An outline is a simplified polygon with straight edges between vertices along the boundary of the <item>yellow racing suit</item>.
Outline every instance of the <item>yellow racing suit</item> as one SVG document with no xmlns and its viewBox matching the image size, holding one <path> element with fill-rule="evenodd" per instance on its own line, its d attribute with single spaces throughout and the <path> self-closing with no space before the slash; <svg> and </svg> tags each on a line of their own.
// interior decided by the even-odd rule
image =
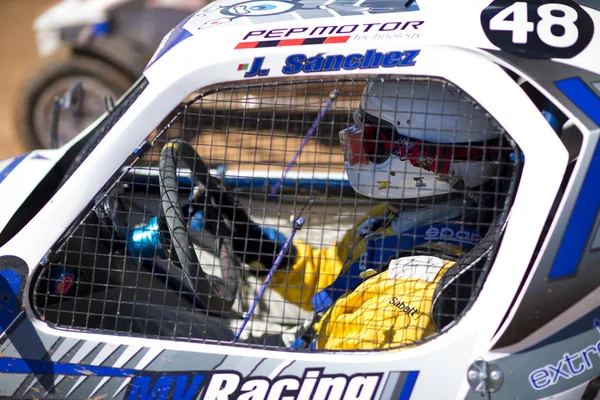
<svg viewBox="0 0 600 400">
<path fill-rule="evenodd" d="M 292 265 L 286 269 L 277 270 L 270 286 L 286 300 L 305 310 L 313 310 L 318 317 L 313 327 L 318 339 L 311 345 L 316 349 L 339 350 L 385 349 L 412 343 L 435 331 L 430 313 L 434 291 L 437 283 L 453 262 L 430 256 L 397 257 L 400 250 L 409 251 L 418 246 L 443 248 L 445 254 L 457 257 L 465 249 L 473 246 L 481 237 L 478 233 L 463 230 L 459 238 L 451 236 L 458 228 L 447 221 L 461 216 L 460 209 L 440 207 L 398 212 L 386 204 L 381 204 L 374 207 L 369 215 L 363 219 L 339 241 L 329 248 L 316 248 L 295 239 L 296 255 Z M 369 260 L 364 256 L 375 248 L 375 255 Z M 443 209 L 444 215 L 436 215 L 436 209 Z M 443 222 L 433 225 L 431 220 Z"/>
</svg>

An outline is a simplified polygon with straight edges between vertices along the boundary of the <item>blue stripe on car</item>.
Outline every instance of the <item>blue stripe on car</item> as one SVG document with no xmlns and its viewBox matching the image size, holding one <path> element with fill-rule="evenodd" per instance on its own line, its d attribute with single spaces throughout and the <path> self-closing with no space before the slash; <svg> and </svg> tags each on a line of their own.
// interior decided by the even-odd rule
<svg viewBox="0 0 600 400">
<path fill-rule="evenodd" d="M 22 162 L 27 156 L 30 153 L 27 153 L 14 158 L 13 161 L 0 172 L 0 183 Z"/>
<path fill-rule="evenodd" d="M 64 375 L 87 376 L 101 376 L 124 377 L 131 377 L 140 372 L 139 370 L 124 369 L 118 368 L 79 364 L 59 363 L 48 361 L 26 359 L 14 358 L 8 358 L 0 357 L 0 373 L 23 374 L 49 374 Z"/>
<path fill-rule="evenodd" d="M 398 400 L 408 400 L 410 397 L 416 383 L 417 378 L 419 374 L 419 371 L 410 371 L 408 373 L 404 384 Z"/>
<path fill-rule="evenodd" d="M 595 151 L 566 229 L 553 264 L 548 276 L 550 280 L 574 275 L 576 272 L 595 219 L 594 217 L 600 207 L 600 190 L 598 186 L 600 179 L 600 146 L 596 145 Z M 600 97 L 579 78 L 571 78 L 556 82 L 556 86 L 578 107 L 593 121 L 600 127 Z"/>
<path fill-rule="evenodd" d="M 0 333 L 3 333 L 10 325 L 19 313 L 20 311 L 20 307 L 18 299 L 21 283 L 21 276 L 15 271 L 7 269 L 3 270 L 0 270 L 0 295 L 3 300 L 2 306 L 0 306 Z"/>
<path fill-rule="evenodd" d="M 189 37 L 193 36 L 190 32 L 183 28 L 185 25 L 196 13 L 191 14 L 178 24 L 169 35 L 169 37 L 164 44 L 163 48 L 159 50 L 155 57 L 148 64 L 145 69 L 146 70 L 157 61 L 165 54 L 177 45 Z"/>
</svg>

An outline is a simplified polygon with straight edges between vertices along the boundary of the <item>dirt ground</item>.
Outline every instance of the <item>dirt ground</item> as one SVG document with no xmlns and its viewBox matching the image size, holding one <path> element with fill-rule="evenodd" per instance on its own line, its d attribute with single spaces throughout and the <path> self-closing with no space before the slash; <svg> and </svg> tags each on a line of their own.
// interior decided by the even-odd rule
<svg viewBox="0 0 600 400">
<path fill-rule="evenodd" d="M 0 45 L 0 99 L 0 160 L 23 153 L 25 149 L 20 142 L 13 118 L 13 106 L 20 90 L 27 80 L 42 63 L 37 54 L 35 39 L 32 27 L 33 20 L 38 15 L 53 1 L 50 0 L 0 0 Z"/>
</svg>

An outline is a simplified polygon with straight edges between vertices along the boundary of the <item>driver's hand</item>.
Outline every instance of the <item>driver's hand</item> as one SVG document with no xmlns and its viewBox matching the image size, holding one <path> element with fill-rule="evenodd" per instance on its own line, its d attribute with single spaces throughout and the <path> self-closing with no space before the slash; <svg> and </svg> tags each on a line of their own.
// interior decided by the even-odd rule
<svg viewBox="0 0 600 400">
<path fill-rule="evenodd" d="M 263 226 L 252 221 L 249 227 L 243 227 L 239 226 L 235 233 L 244 232 L 241 237 L 235 236 L 233 242 L 234 252 L 241 258 L 244 263 L 249 264 L 258 262 L 263 267 L 257 271 L 259 275 L 266 273 L 271 269 L 278 255 L 283 248 L 287 237 L 278 230 L 272 227 L 267 226 Z M 291 244 L 282 261 L 278 269 L 285 269 L 294 264 L 297 254 L 297 250 L 295 246 Z"/>
</svg>

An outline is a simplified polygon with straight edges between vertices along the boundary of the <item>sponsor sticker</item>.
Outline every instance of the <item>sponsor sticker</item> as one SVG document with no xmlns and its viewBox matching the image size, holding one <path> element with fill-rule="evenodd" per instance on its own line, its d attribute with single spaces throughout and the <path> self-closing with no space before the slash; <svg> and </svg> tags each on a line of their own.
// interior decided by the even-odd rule
<svg viewBox="0 0 600 400">
<path fill-rule="evenodd" d="M 425 177 L 413 177 L 414 181 L 415 181 L 415 185 L 417 188 L 421 187 L 425 187 L 427 186 L 425 182 L 424 181 Z"/>
<path fill-rule="evenodd" d="M 260 76 L 268 76 L 270 69 L 263 69 L 262 67 L 265 57 L 256 57 L 251 64 L 240 64 L 238 67 L 238 71 L 248 71 L 244 75 L 245 78 Z"/>
<path fill-rule="evenodd" d="M 406 313 L 410 318 L 414 319 L 418 319 L 423 313 L 422 311 L 415 307 L 410 306 L 400 299 L 396 298 L 398 297 L 394 297 L 388 302 L 402 312 Z"/>
<path fill-rule="evenodd" d="M 137 400 L 155 398 L 156 393 L 161 393 L 164 397 L 159 398 L 186 399 L 197 398 L 198 394 L 203 393 L 202 400 L 233 399 L 261 400 L 270 399 L 284 399 L 288 400 L 305 399 L 359 399 L 370 400 L 374 398 L 382 379 L 383 373 L 361 373 L 350 376 L 339 374 L 323 374 L 324 368 L 306 369 L 302 377 L 290 376 L 280 376 L 274 379 L 263 377 L 244 377 L 236 371 L 222 371 L 206 374 L 202 373 L 194 374 L 179 373 L 171 374 L 148 374 L 135 376 L 126 395 L 127 400 Z"/>
<path fill-rule="evenodd" d="M 379 52 L 373 48 L 364 53 L 355 53 L 347 55 L 338 54 L 330 55 L 325 55 L 322 53 L 310 57 L 304 54 L 292 54 L 286 58 L 282 73 L 290 75 L 302 72 L 308 73 L 364 69 L 372 69 L 381 67 L 386 68 L 412 66 L 416 64 L 416 58 L 421 50 L 393 51 L 385 53 Z"/>
<path fill-rule="evenodd" d="M 445 226 L 433 226 L 425 232 L 425 240 L 430 241 L 452 241 L 470 245 L 474 245 L 481 241 L 482 237 L 479 233 L 466 229 L 458 229 L 455 227 Z"/>
<path fill-rule="evenodd" d="M 537 369 L 533 371 L 529 374 L 529 382 L 532 388 L 536 390 L 542 390 L 557 384 L 561 379 L 568 380 L 594 368 L 594 361 L 596 364 L 596 369 L 600 364 L 600 339 L 598 341 L 572 353 L 566 352 L 556 362 Z M 593 325 L 600 335 L 600 320 L 594 319 Z"/>
<path fill-rule="evenodd" d="M 329 44 L 333 44 L 346 43 L 350 38 L 350 36 L 339 36 L 335 37 L 317 37 L 311 38 L 289 39 L 274 40 L 264 41 L 242 42 L 237 45 L 235 49 L 259 48 L 278 47 L 299 46 L 306 45 Z"/>
<path fill-rule="evenodd" d="M 54 294 L 61 295 L 67 294 L 71 289 L 74 285 L 75 281 L 75 276 L 72 272 L 56 270 L 53 270 L 50 275 L 50 286 L 51 290 Z"/>
<path fill-rule="evenodd" d="M 490 41 L 502 50 L 522 57 L 537 59 L 564 58 L 571 58 L 581 53 L 591 42 L 594 35 L 594 22 L 592 18 L 575 0 L 554 0 L 550 2 L 545 0 L 516 1 L 512 0 L 495 0 L 481 12 L 480 20 L 483 30 Z"/>
<path fill-rule="evenodd" d="M 287 57 L 284 65 L 282 69 L 282 73 L 288 75 L 303 73 L 331 72 L 333 71 L 382 68 L 404 67 L 416 65 L 416 57 L 420 54 L 420 50 L 392 51 L 385 53 L 379 52 L 375 49 L 370 49 L 364 53 L 355 53 L 347 55 L 341 54 L 330 54 L 320 53 L 314 56 L 308 56 L 304 54 L 293 54 Z M 268 76 L 270 69 L 262 67 L 266 57 L 255 57 L 251 63 L 247 64 L 239 64 L 237 70 L 240 71 L 246 71 L 243 77 L 248 78 L 260 76 Z"/>
<path fill-rule="evenodd" d="M 240 49 L 274 47 L 345 43 L 355 40 L 409 39 L 420 37 L 422 32 L 421 28 L 425 21 L 421 20 L 413 20 L 409 21 L 397 21 L 339 25 L 326 25 L 311 27 L 278 28 L 267 30 L 252 30 L 245 34 L 241 42 L 236 45 L 234 49 Z"/>
<path fill-rule="evenodd" d="M 81 377 L 102 377 L 104 382 L 111 378 L 119 379 L 115 384 L 120 385 L 125 377 L 128 381 L 124 398 L 128 400 L 172 399 L 177 400 L 193 399 L 210 400 L 232 399 L 245 400 L 278 400 L 335 399 L 374 400 L 380 390 L 384 396 L 391 391 L 400 391 L 400 399 L 409 399 L 417 381 L 419 371 L 390 371 L 387 367 L 385 372 L 363 372 L 350 374 L 326 372 L 323 366 L 308 367 L 286 375 L 262 376 L 244 376 L 238 372 L 229 370 L 210 371 L 154 371 L 112 367 L 77 363 L 69 363 L 8 357 L 0 357 L 0 373 L 30 376 L 47 373 L 52 370 L 57 375 Z M 106 397 L 106 392 L 103 387 L 99 397 Z M 114 388 L 108 396 L 116 396 L 120 391 L 114 393 Z M 339 371 L 339 363 L 332 367 Z M 243 362 L 243 358 L 238 359 Z"/>
<path fill-rule="evenodd" d="M 405 12 L 420 11 L 417 1 L 399 2 L 395 0 L 330 0 L 321 2 L 317 0 L 306 1 L 292 0 L 249 0 L 224 5 L 211 3 L 195 14 L 193 25 L 198 29 L 202 29 L 230 22 L 243 18 L 248 22 L 258 24 L 262 22 L 293 21 L 307 19 L 339 17 L 372 15 Z"/>
</svg>

